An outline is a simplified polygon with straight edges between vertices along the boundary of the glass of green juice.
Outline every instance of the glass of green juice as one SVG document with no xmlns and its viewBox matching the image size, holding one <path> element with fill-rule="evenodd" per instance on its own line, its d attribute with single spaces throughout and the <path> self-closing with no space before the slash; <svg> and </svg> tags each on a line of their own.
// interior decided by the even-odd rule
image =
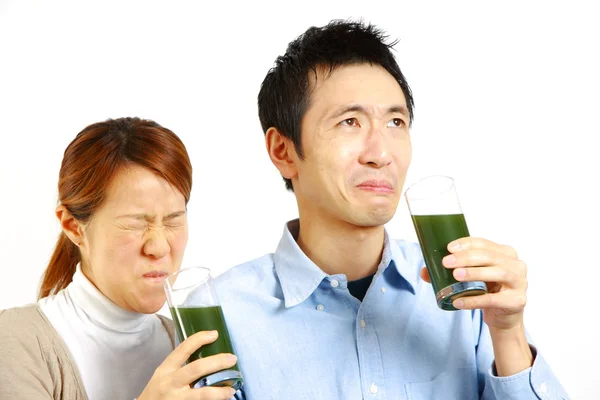
<svg viewBox="0 0 600 400">
<path fill-rule="evenodd" d="M 190 363 L 198 359 L 222 353 L 228 353 L 235 354 L 225 320 L 222 308 L 218 300 L 212 281 L 210 269 L 200 266 L 195 266 L 181 269 L 172 274 L 163 281 L 163 285 L 179 342 L 183 341 L 195 333 L 202 331 L 209 331 L 214 330 L 218 331 L 218 337 L 215 342 L 201 347 L 188 358 L 187 363 Z M 234 367 L 201 377 L 191 385 L 195 388 L 207 386 L 231 387 L 238 391 L 243 384 L 243 376 L 236 363 Z"/>
<path fill-rule="evenodd" d="M 442 264 L 442 259 L 450 253 L 447 249 L 447 245 L 455 239 L 469 236 L 469 231 L 458 198 L 453 178 L 441 175 L 432 175 L 421 179 L 410 186 L 405 192 L 405 196 L 434 291 L 438 306 L 443 310 L 453 311 L 457 309 L 451 304 L 455 299 L 466 296 L 479 295 L 487 293 L 487 287 L 485 282 L 476 281 L 468 282 L 460 282 L 453 278 L 453 269 L 447 269 Z"/>
</svg>

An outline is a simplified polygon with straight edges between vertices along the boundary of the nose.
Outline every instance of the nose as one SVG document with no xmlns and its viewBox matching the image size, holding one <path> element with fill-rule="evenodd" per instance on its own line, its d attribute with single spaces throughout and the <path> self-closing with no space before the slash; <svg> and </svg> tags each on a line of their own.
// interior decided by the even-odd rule
<svg viewBox="0 0 600 400">
<path fill-rule="evenodd" d="M 161 228 L 153 228 L 147 231 L 143 249 L 144 255 L 157 259 L 163 258 L 165 256 L 170 252 L 170 246 L 165 234 L 164 228 L 160 227 Z"/>
<path fill-rule="evenodd" d="M 365 137 L 365 141 L 364 146 L 359 158 L 359 163 L 376 168 L 381 168 L 389 165 L 392 161 L 388 141 L 383 130 L 374 127 L 373 126 Z"/>
</svg>

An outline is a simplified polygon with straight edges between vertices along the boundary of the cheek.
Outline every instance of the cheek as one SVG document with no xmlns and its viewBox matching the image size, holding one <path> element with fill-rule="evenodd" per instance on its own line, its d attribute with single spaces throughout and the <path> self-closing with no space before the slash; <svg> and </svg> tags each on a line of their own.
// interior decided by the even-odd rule
<svg viewBox="0 0 600 400">
<path fill-rule="evenodd" d="M 409 139 L 406 139 L 399 142 L 396 147 L 394 151 L 395 156 L 394 157 L 396 162 L 399 167 L 403 170 L 407 169 L 412 159 L 412 147 Z"/>
<path fill-rule="evenodd" d="M 111 264 L 107 267 L 112 268 L 117 266 L 128 265 L 127 261 L 139 255 L 141 246 L 141 234 L 136 232 L 129 232 L 113 236 L 104 248 L 104 253 L 107 259 Z M 122 270 L 122 267 L 117 269 Z"/>
<path fill-rule="evenodd" d="M 405 151 L 401 159 L 400 158 L 400 162 L 404 170 L 406 170 L 410 164 L 412 160 L 412 152 L 410 149 Z"/>
<path fill-rule="evenodd" d="M 359 151 L 358 146 L 347 140 L 343 142 L 331 141 L 324 149 L 325 151 L 317 155 L 316 160 L 316 164 L 321 180 L 328 181 L 345 180 L 349 172 L 357 163 Z"/>
<path fill-rule="evenodd" d="M 169 243 L 171 248 L 171 252 L 176 259 L 181 259 L 184 251 L 187 244 L 188 238 L 188 232 L 187 227 L 185 227 L 171 233 L 171 238 L 169 239 Z"/>
</svg>

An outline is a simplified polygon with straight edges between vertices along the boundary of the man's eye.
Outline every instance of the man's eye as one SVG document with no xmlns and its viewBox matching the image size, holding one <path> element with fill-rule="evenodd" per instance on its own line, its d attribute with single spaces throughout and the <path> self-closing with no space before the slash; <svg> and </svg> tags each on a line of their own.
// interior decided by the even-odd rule
<svg viewBox="0 0 600 400">
<path fill-rule="evenodd" d="M 348 126 L 360 126 L 357 119 L 355 118 L 349 118 L 344 120 L 340 123 L 340 124 Z"/>
<path fill-rule="evenodd" d="M 404 126 L 405 123 L 404 122 L 401 118 L 394 118 L 388 122 L 388 127 L 400 127 Z"/>
</svg>

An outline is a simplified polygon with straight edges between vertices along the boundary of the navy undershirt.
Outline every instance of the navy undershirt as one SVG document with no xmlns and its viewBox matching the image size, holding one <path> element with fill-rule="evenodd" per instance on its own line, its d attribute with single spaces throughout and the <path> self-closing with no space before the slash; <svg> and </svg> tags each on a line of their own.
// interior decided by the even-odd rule
<svg viewBox="0 0 600 400">
<path fill-rule="evenodd" d="M 375 274 L 353 281 L 348 281 L 348 289 L 350 294 L 361 301 L 363 300 Z"/>
</svg>

